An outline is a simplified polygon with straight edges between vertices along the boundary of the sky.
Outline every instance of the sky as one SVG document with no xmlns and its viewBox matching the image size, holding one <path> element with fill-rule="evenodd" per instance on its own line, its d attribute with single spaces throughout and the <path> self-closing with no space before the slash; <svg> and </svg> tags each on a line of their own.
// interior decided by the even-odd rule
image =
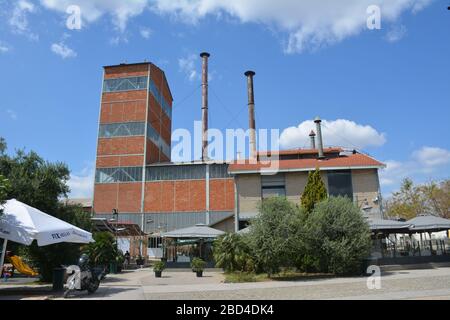
<svg viewBox="0 0 450 320">
<path fill-rule="evenodd" d="M 210 51 L 210 129 L 248 128 L 245 70 L 255 70 L 256 123 L 258 128 L 279 129 L 281 148 L 306 147 L 315 116 L 323 118 L 324 145 L 356 148 L 385 163 L 388 167 L 380 173 L 383 194 L 387 195 L 399 188 L 402 179 L 409 177 L 418 183 L 449 178 L 450 166 L 450 21 L 449 0 L 343 0 L 339 1 L 295 0 L 133 0 L 0 0 L 0 136 L 6 139 L 10 153 L 17 149 L 34 150 L 47 160 L 66 162 L 71 171 L 71 197 L 91 197 L 94 171 L 102 75 L 102 66 L 128 62 L 152 61 L 165 71 L 174 99 L 173 128 L 193 131 L 194 121 L 201 121 L 200 52 Z"/>
</svg>

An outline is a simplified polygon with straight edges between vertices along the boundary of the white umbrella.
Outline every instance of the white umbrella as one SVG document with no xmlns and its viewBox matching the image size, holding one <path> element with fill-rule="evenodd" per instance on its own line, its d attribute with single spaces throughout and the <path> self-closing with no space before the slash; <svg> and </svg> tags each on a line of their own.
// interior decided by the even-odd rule
<svg viewBox="0 0 450 320">
<path fill-rule="evenodd" d="M 3 213 L 0 217 L 0 237 L 5 239 L 3 246 L 2 255 L 0 262 L 0 267 L 3 267 L 4 256 L 6 248 L 6 244 L 8 240 L 27 245 L 29 245 L 36 239 L 38 246 L 44 246 L 63 242 L 78 243 L 88 243 L 94 241 L 91 233 L 81 229 L 66 222 L 54 217 L 14 199 L 7 201 L 2 207 Z"/>
</svg>

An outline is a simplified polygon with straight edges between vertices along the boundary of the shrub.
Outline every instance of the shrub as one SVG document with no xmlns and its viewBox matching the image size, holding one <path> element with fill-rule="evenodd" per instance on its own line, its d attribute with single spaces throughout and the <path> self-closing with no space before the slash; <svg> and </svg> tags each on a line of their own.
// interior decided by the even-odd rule
<svg viewBox="0 0 450 320">
<path fill-rule="evenodd" d="M 86 246 L 84 251 L 89 255 L 90 261 L 94 266 L 107 266 L 112 262 L 116 262 L 119 252 L 116 241 L 114 237 L 111 233 L 107 232 L 98 232 L 93 235 L 95 242 L 90 244 Z"/>
<path fill-rule="evenodd" d="M 363 259 L 369 255 L 371 243 L 369 226 L 363 217 L 359 209 L 350 199 L 341 197 L 332 197 L 322 202 L 318 203 L 313 211 L 309 216 L 307 221 L 306 238 L 308 252 L 308 256 L 307 266 L 317 268 L 319 272 L 339 274 L 348 274 L 357 273 L 361 270 Z"/>
<path fill-rule="evenodd" d="M 225 272 L 242 271 L 249 271 L 253 270 L 253 261 L 249 251 L 251 251 L 247 241 L 244 240 L 244 236 L 237 234 L 229 233 L 220 237 L 214 242 L 213 249 L 213 256 L 217 267 L 223 268 Z"/>
<path fill-rule="evenodd" d="M 203 271 L 206 266 L 206 262 L 201 259 L 196 257 L 195 259 L 194 257 L 191 263 L 191 267 L 194 272 L 198 272 Z"/>
<path fill-rule="evenodd" d="M 283 197 L 264 199 L 259 206 L 259 215 L 251 224 L 252 231 L 248 234 L 250 241 L 252 253 L 255 258 L 256 270 L 266 272 L 269 276 L 279 272 L 280 267 L 291 265 L 294 257 L 293 254 L 298 251 L 300 241 L 298 237 L 301 227 L 301 216 L 296 206 Z"/>
<path fill-rule="evenodd" d="M 157 261 L 157 263 L 156 261 L 153 267 L 153 271 L 156 272 L 162 272 L 165 268 L 166 266 L 165 262 L 161 261 Z"/>
</svg>

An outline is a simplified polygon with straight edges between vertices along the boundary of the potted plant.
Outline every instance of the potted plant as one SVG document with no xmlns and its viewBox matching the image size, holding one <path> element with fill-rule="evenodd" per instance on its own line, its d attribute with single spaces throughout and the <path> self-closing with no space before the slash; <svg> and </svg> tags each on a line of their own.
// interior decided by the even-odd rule
<svg viewBox="0 0 450 320">
<path fill-rule="evenodd" d="M 191 263 L 191 265 L 193 272 L 196 272 L 197 276 L 198 277 L 202 277 L 203 271 L 206 266 L 206 262 L 199 258 L 194 258 Z"/>
<path fill-rule="evenodd" d="M 136 263 L 139 267 L 140 266 L 144 265 L 144 260 L 142 256 L 140 255 L 138 255 L 136 259 Z"/>
<path fill-rule="evenodd" d="M 155 277 L 160 278 L 161 278 L 162 272 L 165 268 L 165 262 L 161 261 L 156 261 L 153 267 L 154 274 L 155 272 Z"/>
<path fill-rule="evenodd" d="M 118 250 L 118 252 L 116 256 L 117 270 L 118 274 L 119 273 L 122 271 L 124 262 L 125 262 L 125 258 L 122 251 L 120 250 Z"/>
</svg>

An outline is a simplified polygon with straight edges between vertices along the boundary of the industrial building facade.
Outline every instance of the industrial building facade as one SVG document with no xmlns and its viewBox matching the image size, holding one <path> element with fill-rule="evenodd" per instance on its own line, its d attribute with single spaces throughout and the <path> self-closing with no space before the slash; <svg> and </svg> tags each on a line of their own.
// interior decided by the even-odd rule
<svg viewBox="0 0 450 320">
<path fill-rule="evenodd" d="M 316 149 L 314 137 L 311 148 L 281 151 L 277 155 L 279 172 L 268 174 L 264 170 L 263 155 L 256 155 L 256 162 L 216 162 L 204 159 L 187 163 L 171 163 L 172 104 L 173 100 L 167 80 L 163 71 L 153 64 L 147 63 L 127 64 L 104 67 L 103 89 L 100 110 L 93 209 L 97 217 L 111 218 L 113 211 L 119 212 L 119 220 L 138 224 L 147 233 L 168 231 L 203 223 L 225 231 L 235 231 L 245 226 L 257 213 L 257 203 L 268 196 L 281 195 L 299 204 L 309 171 L 320 167 L 329 195 L 345 195 L 351 197 L 367 214 L 381 215 L 381 199 L 378 172 L 385 165 L 368 156 L 354 151 L 347 151 L 341 148 L 323 148 L 319 131 L 319 145 Z M 253 94 L 253 81 L 249 79 L 249 93 Z M 254 111 L 253 96 L 249 102 L 249 110 Z M 251 72 L 246 76 L 253 77 L 255 73 Z M 254 127 L 254 118 L 249 121 Z"/>
</svg>

